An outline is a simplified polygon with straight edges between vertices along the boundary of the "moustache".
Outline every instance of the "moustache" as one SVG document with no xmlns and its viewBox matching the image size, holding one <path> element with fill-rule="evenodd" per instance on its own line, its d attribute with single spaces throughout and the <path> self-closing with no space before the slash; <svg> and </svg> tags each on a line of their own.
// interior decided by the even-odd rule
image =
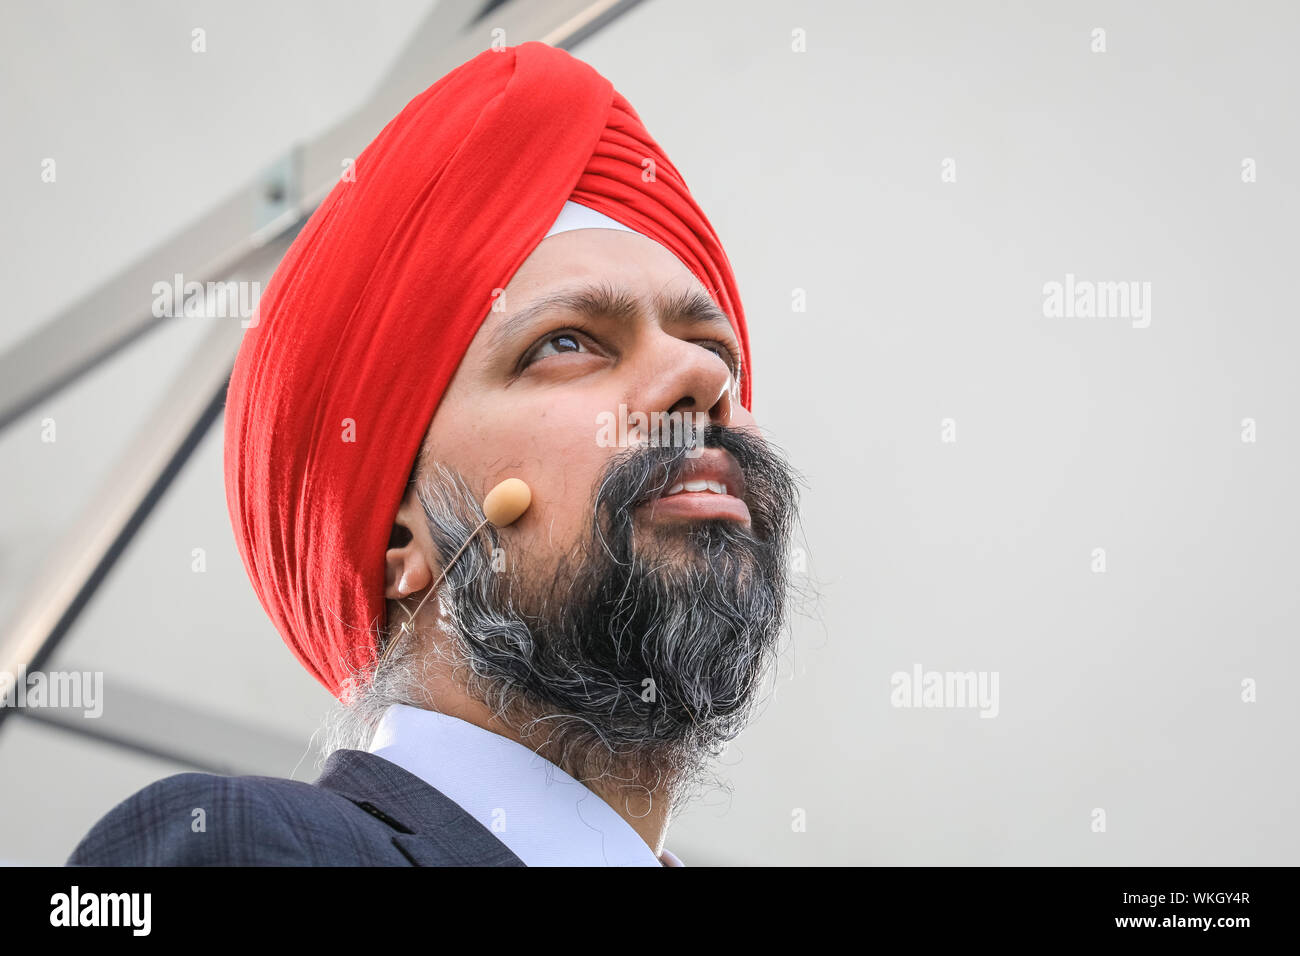
<svg viewBox="0 0 1300 956">
<path fill-rule="evenodd" d="M 635 510 L 642 505 L 651 503 L 676 484 L 699 456 L 699 448 L 722 450 L 729 456 L 742 475 L 743 489 L 740 496 L 751 512 L 752 536 L 763 542 L 781 537 L 797 507 L 797 476 L 780 452 L 754 429 L 709 424 L 703 427 L 691 425 L 683 440 L 666 446 L 644 445 L 635 446 L 613 457 L 596 491 L 594 516 L 598 524 L 613 532 L 630 530 Z"/>
</svg>

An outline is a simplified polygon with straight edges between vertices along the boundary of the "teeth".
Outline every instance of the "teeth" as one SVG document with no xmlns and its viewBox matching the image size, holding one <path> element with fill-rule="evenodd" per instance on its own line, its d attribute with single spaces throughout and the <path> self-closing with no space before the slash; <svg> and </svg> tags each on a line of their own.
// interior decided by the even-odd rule
<svg viewBox="0 0 1300 956">
<path fill-rule="evenodd" d="M 662 496 L 667 497 L 684 492 L 702 492 L 707 491 L 719 494 L 727 494 L 727 486 L 719 482 L 708 480 L 694 480 L 672 485 Z"/>
</svg>

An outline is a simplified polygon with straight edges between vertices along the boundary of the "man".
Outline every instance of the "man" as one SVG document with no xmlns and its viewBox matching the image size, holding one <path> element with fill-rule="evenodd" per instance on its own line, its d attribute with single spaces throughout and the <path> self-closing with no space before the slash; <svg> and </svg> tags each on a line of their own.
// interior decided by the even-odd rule
<svg viewBox="0 0 1300 956">
<path fill-rule="evenodd" d="M 376 138 L 309 221 L 273 277 L 231 375 L 226 418 L 227 499 L 242 556 L 257 594 L 294 654 L 344 705 L 328 736 L 324 772 L 315 783 L 183 773 L 149 786 L 110 812 L 73 851 L 70 864 L 535 865 L 681 865 L 663 846 L 669 819 L 750 713 L 783 625 L 796 488 L 791 471 L 754 427 L 747 329 L 730 265 L 709 223 L 631 106 L 591 67 L 540 42 L 481 53 L 417 97 Z M 483 499 L 505 478 L 527 482 L 532 502 L 512 524 L 485 524 Z"/>
</svg>

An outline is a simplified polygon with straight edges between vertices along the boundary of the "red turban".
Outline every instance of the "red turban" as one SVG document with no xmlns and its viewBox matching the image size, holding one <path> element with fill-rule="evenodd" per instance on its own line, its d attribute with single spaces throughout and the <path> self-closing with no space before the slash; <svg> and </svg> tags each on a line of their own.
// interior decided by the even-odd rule
<svg viewBox="0 0 1300 956">
<path fill-rule="evenodd" d="M 239 351 L 226 398 L 224 461 L 227 502 L 238 546 L 259 600 L 299 661 L 336 697 L 345 698 L 348 678 L 374 662 L 385 617 L 385 551 L 413 464 L 439 401 L 494 300 L 571 199 L 615 219 L 672 251 L 708 290 L 736 328 L 746 369 L 741 402 L 750 407 L 748 336 L 732 270 L 719 240 L 678 173 L 625 99 L 594 69 L 558 48 L 532 42 L 479 54 L 419 94 L 383 129 L 309 219 L 273 275 Z"/>
</svg>

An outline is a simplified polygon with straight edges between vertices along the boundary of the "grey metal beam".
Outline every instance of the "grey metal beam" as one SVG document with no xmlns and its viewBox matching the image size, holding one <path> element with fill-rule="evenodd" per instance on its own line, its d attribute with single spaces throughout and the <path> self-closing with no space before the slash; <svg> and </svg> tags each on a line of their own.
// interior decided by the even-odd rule
<svg viewBox="0 0 1300 956">
<path fill-rule="evenodd" d="M 309 742 L 298 742 L 261 727 L 189 707 L 181 703 L 119 684 L 115 680 L 103 690 L 102 713 L 93 719 L 76 710 L 52 707 L 30 707 L 13 710 L 16 716 L 192 769 L 220 774 L 290 776 L 312 752 Z M 59 670 L 81 671 L 75 665 Z"/>
</svg>

